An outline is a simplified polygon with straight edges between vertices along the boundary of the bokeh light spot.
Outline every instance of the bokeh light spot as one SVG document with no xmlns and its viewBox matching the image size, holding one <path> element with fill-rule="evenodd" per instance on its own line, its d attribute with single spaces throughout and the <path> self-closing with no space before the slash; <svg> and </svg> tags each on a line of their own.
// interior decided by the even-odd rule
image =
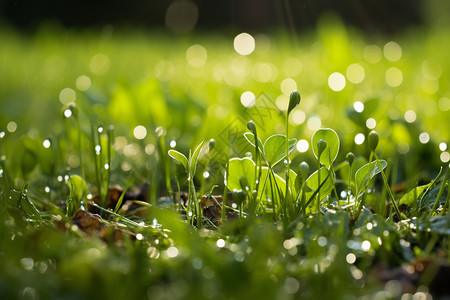
<svg viewBox="0 0 450 300">
<path fill-rule="evenodd" d="M 261 82 L 271 82 L 275 80 L 277 76 L 277 71 L 276 67 L 269 63 L 256 63 L 252 69 L 252 76 L 256 81 Z"/>
<path fill-rule="evenodd" d="M 12 121 L 10 121 L 7 125 L 7 130 L 11 133 L 15 132 L 17 130 L 17 126 L 18 127 L 16 122 Z"/>
<path fill-rule="evenodd" d="M 393 41 L 389 41 L 391 42 L 386 43 L 383 49 L 385 58 L 390 61 L 393 62 L 395 62 L 399 60 L 402 56 L 402 50 L 401 46 L 397 43 Z"/>
<path fill-rule="evenodd" d="M 297 84 L 295 80 L 291 78 L 287 78 L 282 81 L 280 86 L 281 92 L 285 95 L 289 96 L 293 91 L 297 90 Z"/>
<path fill-rule="evenodd" d="M 442 151 L 446 151 L 447 149 L 447 144 L 445 142 L 441 142 L 439 145 L 439 149 Z"/>
<path fill-rule="evenodd" d="M 443 151 L 440 155 L 440 160 L 444 163 L 446 163 L 450 161 L 450 153 L 446 151 L 444 153 Z"/>
<path fill-rule="evenodd" d="M 355 111 L 360 113 L 364 111 L 364 105 L 361 101 L 357 101 L 355 102 L 354 102 L 353 106 L 355 110 Z"/>
<path fill-rule="evenodd" d="M 47 149 L 50 148 L 51 144 L 50 140 L 47 139 L 43 141 L 43 147 Z"/>
<path fill-rule="evenodd" d="M 302 139 L 298 141 L 297 146 L 296 146 L 298 151 L 301 153 L 302 153 L 306 152 L 309 148 L 309 143 L 306 139 Z"/>
<path fill-rule="evenodd" d="M 170 4 L 166 12 L 165 19 L 165 23 L 168 28 L 174 32 L 180 34 L 186 33 L 191 31 L 195 26 L 198 20 L 199 13 L 197 5 L 193 2 L 189 0 L 176 0 Z"/>
<path fill-rule="evenodd" d="M 363 67 L 359 64 L 358 63 L 354 63 L 347 67 L 346 74 L 347 78 L 350 82 L 354 84 L 358 84 L 362 82 L 364 80 L 365 76 L 365 71 Z"/>
<path fill-rule="evenodd" d="M 276 101 L 276 105 L 278 109 L 282 111 L 286 111 L 288 107 L 289 101 L 289 97 L 286 95 L 281 95 L 277 97 Z"/>
<path fill-rule="evenodd" d="M 87 91 L 91 86 L 91 80 L 88 76 L 84 75 L 80 75 L 76 80 L 76 86 L 78 90 L 83 91 Z"/>
<path fill-rule="evenodd" d="M 255 39 L 250 34 L 243 32 L 245 33 L 241 33 L 235 37 L 234 42 L 234 47 L 235 51 L 241 55 L 248 55 L 252 53 L 255 49 Z"/>
<path fill-rule="evenodd" d="M 147 134 L 147 131 L 145 127 L 141 125 L 134 127 L 133 133 L 136 139 L 137 139 L 141 140 L 145 138 Z"/>
<path fill-rule="evenodd" d="M 333 73 L 328 77 L 328 84 L 330 88 L 334 91 L 340 91 L 344 89 L 346 84 L 346 82 L 345 78 L 341 73 L 337 72 Z"/>
<path fill-rule="evenodd" d="M 427 132 L 424 132 L 420 133 L 419 137 L 419 141 L 423 144 L 425 144 L 429 142 L 430 138 L 429 134 Z"/>
<path fill-rule="evenodd" d="M 370 241 L 366 240 L 364 241 L 363 241 L 361 245 L 361 249 L 366 252 L 368 252 L 370 250 L 371 246 L 371 245 Z"/>
<path fill-rule="evenodd" d="M 401 85 L 403 81 L 403 74 L 401 70 L 395 67 L 392 67 L 388 69 L 385 74 L 385 80 L 388 85 L 392 87 L 397 87 Z"/>
<path fill-rule="evenodd" d="M 74 103 L 76 99 L 76 94 L 74 90 L 70 88 L 65 88 L 63 89 L 62 89 L 59 95 L 59 99 L 62 104 L 67 105 Z"/>
<path fill-rule="evenodd" d="M 191 67 L 199 68 L 203 67 L 206 63 L 207 59 L 207 50 L 202 46 L 197 44 L 188 48 L 186 52 L 186 59 L 189 65 L 193 66 Z"/>
<path fill-rule="evenodd" d="M 222 248 L 225 246 L 225 241 L 222 239 L 218 239 L 216 243 L 217 247 Z"/>
<path fill-rule="evenodd" d="M 405 112 L 404 116 L 405 120 L 409 123 L 412 123 L 416 121 L 416 115 L 415 111 L 411 110 L 409 110 Z"/>
<path fill-rule="evenodd" d="M 286 60 L 283 65 L 283 69 L 287 74 L 289 76 L 295 77 L 299 75 L 301 73 L 302 69 L 302 64 L 300 60 L 296 58 L 290 58 Z"/>
<path fill-rule="evenodd" d="M 307 126 L 310 130 L 316 130 L 320 128 L 321 126 L 321 120 L 319 116 L 315 115 L 314 115 L 309 118 L 308 117 Z"/>
<path fill-rule="evenodd" d="M 72 112 L 71 109 L 66 109 L 64 112 L 64 116 L 67 118 L 71 117 L 72 116 Z"/>
<path fill-rule="evenodd" d="M 177 256 L 178 256 L 179 252 L 179 251 L 176 247 L 173 246 L 169 247 L 166 251 L 166 253 L 169 258 L 173 258 Z"/>
<path fill-rule="evenodd" d="M 297 109 L 293 111 L 290 116 L 291 116 L 291 119 L 294 124 L 295 125 L 299 125 L 304 123 L 306 118 L 306 116 L 305 112 L 299 109 Z"/>
<path fill-rule="evenodd" d="M 366 127 L 369 129 L 374 129 L 376 127 L 376 123 L 377 124 L 375 119 L 371 118 L 370 118 L 366 120 Z"/>
<path fill-rule="evenodd" d="M 255 96 L 252 92 L 248 91 L 242 93 L 240 99 L 241 103 L 244 107 L 248 108 L 252 107 L 255 103 L 256 98 Z"/>
<path fill-rule="evenodd" d="M 359 133 L 355 135 L 354 142 L 358 145 L 362 145 L 360 144 L 364 143 L 365 139 L 365 137 L 363 133 Z"/>
<path fill-rule="evenodd" d="M 349 264 L 352 264 L 356 262 L 356 258 L 355 254 L 351 253 L 347 254 L 346 258 L 346 262 Z"/>
</svg>

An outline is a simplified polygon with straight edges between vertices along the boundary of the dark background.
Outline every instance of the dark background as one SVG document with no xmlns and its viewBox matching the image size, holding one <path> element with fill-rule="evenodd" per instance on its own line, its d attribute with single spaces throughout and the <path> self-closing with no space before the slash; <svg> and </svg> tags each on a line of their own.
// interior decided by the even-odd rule
<svg viewBox="0 0 450 300">
<path fill-rule="evenodd" d="M 198 7 L 198 18 L 195 29 L 203 30 L 233 28 L 251 31 L 266 30 L 272 28 L 284 28 L 301 30 L 313 27 L 322 13 L 331 11 L 341 16 L 345 23 L 355 26 L 366 32 L 375 33 L 394 33 L 400 31 L 409 26 L 421 25 L 424 21 L 424 6 L 427 0 L 285 0 L 191 0 Z M 165 28 L 165 14 L 173 1 L 166 0 L 15 0 L 0 0 L 0 22 L 24 30 L 33 30 L 43 23 L 50 21 L 56 21 L 67 27 L 91 27 L 107 25 L 149 28 Z M 177 0 L 182 2 L 187 0 Z"/>
</svg>

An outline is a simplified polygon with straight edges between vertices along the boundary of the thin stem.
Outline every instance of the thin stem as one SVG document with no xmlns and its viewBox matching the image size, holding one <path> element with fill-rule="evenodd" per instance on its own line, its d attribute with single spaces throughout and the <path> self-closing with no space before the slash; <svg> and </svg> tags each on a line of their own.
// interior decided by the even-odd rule
<svg viewBox="0 0 450 300">
<path fill-rule="evenodd" d="M 85 175 L 83 159 L 81 141 L 81 129 L 80 122 L 78 116 L 78 114 L 75 114 L 75 119 L 77 124 L 78 136 L 78 148 L 80 164 L 80 174 L 83 179 L 85 179 Z"/>
<path fill-rule="evenodd" d="M 349 173 L 348 178 L 347 195 L 347 201 L 349 205 L 350 203 L 351 187 L 352 170 L 352 165 L 349 164 Z"/>
<path fill-rule="evenodd" d="M 432 212 L 436 210 L 439 204 L 439 200 L 441 197 L 444 191 L 446 182 L 449 180 L 449 168 L 447 168 L 445 177 L 441 184 L 441 186 L 440 188 L 434 204 L 430 213 L 431 216 Z M 445 204 L 444 205 L 445 207 Z"/>
<path fill-rule="evenodd" d="M 286 182 L 285 185 L 284 214 L 285 219 L 287 219 L 287 215 L 288 207 L 290 199 L 289 186 L 289 173 L 290 169 L 289 152 L 289 112 L 287 112 L 286 119 L 286 162 L 287 160 L 286 167 L 286 171 L 285 178 Z"/>
<path fill-rule="evenodd" d="M 373 150 L 372 152 L 375 157 L 379 167 L 380 168 L 383 180 L 391 200 L 393 206 L 396 214 L 397 214 L 401 221 L 403 219 L 402 215 L 400 212 L 394 197 L 392 193 L 391 189 L 389 186 L 388 181 L 382 167 L 377 155 Z"/>
<path fill-rule="evenodd" d="M 222 218 L 222 222 L 224 221 L 226 216 L 226 212 L 227 208 L 226 207 L 228 195 L 228 193 L 227 188 L 225 183 L 223 198 L 222 207 L 222 212 L 221 216 Z M 228 177 L 229 169 L 228 171 L 229 163 L 227 163 L 226 168 L 225 178 L 225 182 L 228 182 Z M 227 160 L 228 162 L 228 159 Z"/>
<path fill-rule="evenodd" d="M 319 187 L 321 182 L 320 169 L 321 165 L 320 160 L 321 152 L 318 156 L 318 184 L 317 186 Z M 317 212 L 321 211 L 320 210 L 320 190 L 319 188 L 317 195 Z"/>
</svg>

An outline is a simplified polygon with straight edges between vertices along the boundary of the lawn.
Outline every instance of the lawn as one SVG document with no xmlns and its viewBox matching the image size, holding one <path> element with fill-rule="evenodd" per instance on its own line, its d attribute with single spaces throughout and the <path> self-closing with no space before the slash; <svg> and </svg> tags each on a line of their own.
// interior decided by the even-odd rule
<svg viewBox="0 0 450 300">
<path fill-rule="evenodd" d="M 296 36 L 277 31 L 252 36 L 238 32 L 197 32 L 182 36 L 160 32 L 130 31 L 107 27 L 97 30 L 71 30 L 49 25 L 27 34 L 10 29 L 0 29 L 0 289 L 1 299 L 289 299 L 442 299 L 450 294 L 447 279 L 450 272 L 449 155 L 450 88 L 449 31 L 446 27 L 411 28 L 395 36 L 368 37 L 335 18 L 321 20 L 316 29 Z"/>
</svg>

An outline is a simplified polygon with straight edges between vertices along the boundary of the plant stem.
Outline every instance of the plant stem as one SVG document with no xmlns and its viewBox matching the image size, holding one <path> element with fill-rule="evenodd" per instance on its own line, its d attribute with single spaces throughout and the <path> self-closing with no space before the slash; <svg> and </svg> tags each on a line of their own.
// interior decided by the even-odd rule
<svg viewBox="0 0 450 300">
<path fill-rule="evenodd" d="M 286 162 L 287 160 L 286 167 L 286 171 L 285 178 L 286 182 L 285 186 L 284 213 L 284 218 L 288 220 L 288 205 L 290 206 L 289 200 L 290 202 L 289 183 L 289 173 L 290 169 L 289 152 L 289 112 L 287 112 L 286 119 Z"/>
<path fill-rule="evenodd" d="M 96 181 L 98 191 L 97 191 L 99 196 L 102 202 L 100 206 L 104 206 L 102 195 L 102 190 L 100 172 L 99 166 L 98 157 L 96 150 L 96 148 L 97 144 L 95 131 L 93 122 L 92 124 L 91 122 L 91 140 L 93 153 L 94 165 L 95 169 Z"/>
<path fill-rule="evenodd" d="M 85 175 L 83 159 L 81 141 L 81 128 L 79 119 L 78 114 L 75 114 L 75 119 L 77 124 L 78 136 L 77 135 L 78 143 L 78 148 L 80 164 L 80 174 L 83 179 L 85 179 Z"/>
<path fill-rule="evenodd" d="M 321 165 L 320 160 L 321 153 L 319 153 L 318 158 L 318 185 L 317 202 L 317 212 L 321 211 L 320 210 L 320 189 L 319 189 L 321 182 L 320 169 Z"/>
<path fill-rule="evenodd" d="M 348 204 L 350 204 L 351 188 L 352 169 L 352 165 L 349 164 L 349 173 L 348 178 L 347 195 L 347 200 Z"/>
<path fill-rule="evenodd" d="M 392 193 L 391 189 L 389 186 L 388 181 L 385 174 L 378 157 L 376 153 L 373 150 L 372 152 L 374 155 L 380 169 L 384 183 L 386 187 L 388 193 L 390 197 L 392 205 L 393 205 L 395 212 L 398 216 L 401 221 L 403 218 L 401 213 L 400 212 L 394 197 Z"/>
<path fill-rule="evenodd" d="M 443 181 L 441 182 L 441 186 L 440 188 L 434 204 L 430 213 L 430 216 L 437 208 L 439 204 L 439 200 L 441 197 L 444 191 L 446 182 L 449 180 L 449 168 L 447 168 L 445 177 Z M 445 202 L 444 207 L 447 203 L 447 200 L 446 203 Z M 448 200 L 448 197 L 447 198 Z"/>
<path fill-rule="evenodd" d="M 222 210 L 221 214 L 222 222 L 224 222 L 226 215 L 227 203 L 228 193 L 226 184 L 228 181 L 228 175 L 229 171 L 228 166 L 229 168 L 228 157 L 227 160 L 225 178 L 225 183 L 224 188 L 222 206 Z"/>
</svg>

